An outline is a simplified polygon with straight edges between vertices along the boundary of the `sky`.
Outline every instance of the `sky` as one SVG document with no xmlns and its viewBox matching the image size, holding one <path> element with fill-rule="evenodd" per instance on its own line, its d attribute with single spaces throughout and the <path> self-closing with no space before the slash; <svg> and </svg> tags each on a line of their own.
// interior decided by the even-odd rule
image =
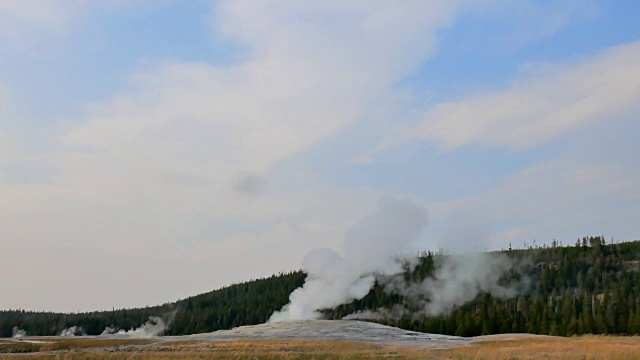
<svg viewBox="0 0 640 360">
<path fill-rule="evenodd" d="M 549 243 L 554 239 L 570 245 L 582 236 L 602 235 L 615 241 L 640 239 L 640 100 L 640 2 L 507 0 L 444 1 L 158 1 L 1 0 L 0 13 L 0 308 L 74 312 L 162 304 L 231 284 L 300 268 L 305 253 L 321 247 L 343 252 L 345 235 L 354 224 L 373 215 L 380 198 L 407 199 L 427 209 L 428 224 L 405 252 L 442 248 L 458 253 Z"/>
</svg>

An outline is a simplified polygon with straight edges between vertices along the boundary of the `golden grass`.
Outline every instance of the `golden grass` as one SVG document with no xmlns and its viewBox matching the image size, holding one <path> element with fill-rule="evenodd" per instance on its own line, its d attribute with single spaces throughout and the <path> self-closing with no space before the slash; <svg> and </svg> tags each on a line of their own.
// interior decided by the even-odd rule
<svg viewBox="0 0 640 360">
<path fill-rule="evenodd" d="M 58 351 L 52 350 L 29 354 L 5 354 L 4 356 L 23 359 L 60 360 L 86 359 L 93 360 L 141 360 L 158 359 L 167 360 L 190 359 L 221 359 L 282 360 L 305 359 L 311 360 L 342 359 L 515 359 L 640 359 L 640 337 L 585 336 L 569 338 L 537 337 L 528 337 L 516 339 L 488 338 L 470 345 L 452 349 L 424 349 L 404 346 L 400 344 L 384 345 L 371 343 L 323 340 L 282 339 L 274 340 L 226 340 L 210 342 L 188 341 L 162 342 L 147 342 L 143 339 L 75 339 L 63 340 L 69 347 Z"/>
<path fill-rule="evenodd" d="M 430 353 L 438 358 L 481 359 L 583 359 L 640 359 L 640 337 L 585 336 L 584 336 L 582 337 L 563 338 L 551 337 L 535 337 L 513 340 L 480 341 L 472 346 L 446 350 L 435 350 Z"/>
<path fill-rule="evenodd" d="M 6 341 L 0 343 L 0 354 L 13 353 L 32 353 L 36 352 L 43 353 L 55 351 L 72 350 L 87 350 L 95 348 L 118 350 L 126 346 L 151 344 L 152 340 L 146 339 L 136 339 L 126 338 L 120 339 L 98 338 L 89 338 L 79 337 L 77 338 L 38 338 L 36 343 L 30 342 L 26 339 L 23 341 Z"/>
<path fill-rule="evenodd" d="M 200 351 L 234 353 L 240 352 L 245 353 L 255 352 L 260 353 L 289 352 L 319 354 L 323 353 L 342 354 L 347 354 L 368 352 L 382 350 L 382 346 L 371 343 L 328 340 L 282 339 L 275 340 L 271 339 L 252 339 L 248 340 L 221 340 L 213 342 L 197 342 L 191 341 L 187 343 L 180 342 L 162 343 L 148 347 L 152 351 Z"/>
</svg>

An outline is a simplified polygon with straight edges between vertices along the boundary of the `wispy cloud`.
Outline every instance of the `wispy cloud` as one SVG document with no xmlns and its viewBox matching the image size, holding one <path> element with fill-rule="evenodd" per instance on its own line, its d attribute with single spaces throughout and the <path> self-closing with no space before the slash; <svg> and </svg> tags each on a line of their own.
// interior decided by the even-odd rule
<svg viewBox="0 0 640 360">
<path fill-rule="evenodd" d="M 248 263 L 231 278 L 217 275 L 213 282 L 200 282 L 197 291 L 297 266 L 306 248 L 331 245 L 351 221 L 363 213 L 377 195 L 371 192 L 334 189 L 319 180 L 306 181 L 307 187 L 296 188 L 278 183 L 290 181 L 273 172 L 273 166 L 358 122 L 371 103 L 393 90 L 394 85 L 434 53 L 437 30 L 452 24 L 457 4 L 415 1 L 401 4 L 324 2 L 318 3 L 232 1 L 217 4 L 212 18 L 217 36 L 249 47 L 249 56 L 238 63 L 220 67 L 203 62 L 163 62 L 131 75 L 130 90 L 115 93 L 111 100 L 91 105 L 83 118 L 75 120 L 57 140 L 61 148 L 50 155 L 54 177 L 48 185 L 0 183 L 5 234 L 22 241 L 22 246 L 86 247 L 121 256 L 132 251 L 161 259 L 168 253 L 183 263 L 195 262 L 209 269 L 206 274 L 214 274 L 240 252 Z M 269 186 L 258 191 L 249 190 L 255 196 L 246 196 L 247 188 L 237 181 L 247 174 Z M 313 231 L 308 231 L 311 219 L 317 221 Z M 239 223 L 234 232 L 223 230 Z M 24 227 L 26 223 L 38 223 L 37 227 Z M 132 266 L 140 268 L 147 266 L 136 262 Z M 280 247 L 277 241 L 291 240 Z M 207 223 L 222 224 L 215 229 Z M 195 179 L 188 183 L 176 179 Z"/>
<path fill-rule="evenodd" d="M 634 213 L 639 211 L 640 188 L 639 175 L 636 169 L 625 166 L 624 160 L 608 158 L 608 163 L 594 162 L 566 154 L 559 159 L 541 163 L 517 172 L 504 182 L 488 191 L 472 196 L 432 204 L 432 213 L 437 222 L 446 223 L 454 219 L 457 224 L 461 223 L 455 215 L 474 209 L 483 213 L 482 223 L 491 230 L 486 239 L 478 238 L 477 234 L 468 234 L 467 239 L 457 238 L 459 245 L 471 241 L 483 241 L 485 246 L 492 248 L 508 247 L 510 241 L 515 246 L 522 246 L 524 241 L 533 246 L 532 240 L 537 239 L 539 243 L 548 242 L 551 238 L 572 239 L 572 235 L 578 236 L 598 233 L 623 239 L 637 237 L 632 219 Z M 456 248 L 456 242 L 448 245 Z"/>
<path fill-rule="evenodd" d="M 364 155 L 362 159 L 370 159 L 372 155 L 411 140 L 434 140 L 445 150 L 471 144 L 490 146 L 502 146 L 517 150 L 535 147 L 552 141 L 571 131 L 594 122 L 609 121 L 612 117 L 638 110 L 640 106 L 636 100 L 640 94 L 640 41 L 611 48 L 584 59 L 576 64 L 552 67 L 554 71 L 532 77 L 526 77 L 513 82 L 508 89 L 493 92 L 473 94 L 460 100 L 437 104 L 425 112 L 420 123 L 416 126 L 384 139 L 376 149 Z"/>
<path fill-rule="evenodd" d="M 53 35 L 58 35 L 65 31 L 69 22 L 73 19 L 73 11 L 79 7 L 80 2 L 74 1 L 66 1 L 42 0 L 35 2 L 28 2 L 16 0 L 8 0 L 0 2 L 0 43 L 7 47 L 11 47 L 15 46 L 21 48 L 28 46 L 36 39 Z"/>
<path fill-rule="evenodd" d="M 497 243 L 531 235 L 554 222 L 542 209 L 559 219 L 575 202 L 584 212 L 568 218 L 577 230 L 584 220 L 605 215 L 594 205 L 603 199 L 587 189 L 594 188 L 627 207 L 617 224 L 633 213 L 636 186 L 629 156 L 612 163 L 613 155 L 593 162 L 565 153 L 513 167 L 517 173 L 500 172 L 500 181 L 493 179 L 462 196 L 447 187 L 433 204 L 419 190 L 431 186 L 411 177 L 412 173 L 439 172 L 447 161 L 433 162 L 437 149 L 422 149 L 390 167 L 378 163 L 350 166 L 348 159 L 370 144 L 382 144 L 365 158 L 407 142 L 429 142 L 443 150 L 457 149 L 463 159 L 465 145 L 520 154 L 614 120 L 637 109 L 639 44 L 631 43 L 539 70 L 499 90 L 470 94 L 458 100 L 416 109 L 410 78 L 428 79 L 421 66 L 437 55 L 442 30 L 452 26 L 461 10 L 483 8 L 484 2 L 405 1 L 401 3 L 375 2 L 219 1 L 207 15 L 197 5 L 176 17 L 171 6 L 149 14 L 150 21 L 134 29 L 164 29 L 136 35 L 149 46 L 129 57 L 121 37 L 111 37 L 111 30 L 129 20 L 103 15 L 94 23 L 86 19 L 105 9 L 125 9 L 131 2 L 86 3 L 42 1 L 39 8 L 12 1 L 0 3 L 0 44 L 11 50 L 51 43 L 56 50 L 47 55 L 83 59 L 63 66 L 44 56 L 31 56 L 20 72 L 46 61 L 60 76 L 22 83 L 22 74 L 0 78 L 12 87 L 0 95 L 0 258 L 2 272 L 23 266 L 30 270 L 21 277 L 0 277 L 0 287 L 16 289 L 0 300 L 0 306 L 73 311 L 157 303 L 282 270 L 298 268 L 303 255 L 311 248 L 341 249 L 345 231 L 374 208 L 379 195 L 389 193 L 426 205 L 434 225 L 465 222 L 467 228 L 444 233 L 450 241 L 479 234 Z M 186 58 L 166 50 L 178 41 L 188 41 L 185 31 L 174 34 L 165 17 L 183 26 L 185 21 L 206 22 L 202 32 L 211 31 L 216 40 L 212 51 L 190 43 L 179 49 L 198 48 Z M 102 48 L 89 58 L 103 63 L 105 71 L 120 61 L 130 63 L 112 74 L 129 74 L 126 79 L 101 86 L 112 73 L 95 80 L 91 68 L 76 73 L 74 67 L 83 66 L 85 45 Z M 73 99 L 87 111 L 53 114 L 31 119 L 24 108 Z M 50 98 L 28 88 L 42 83 L 69 95 Z M 85 86 L 104 89 L 91 105 L 78 99 Z M 560 16 L 547 30 L 534 28 L 550 37 L 565 26 L 567 17 Z M 156 2 L 136 2 L 136 17 L 155 9 Z M 54 287 L 85 289 L 79 306 L 78 293 L 55 291 Z M 81 39 L 68 55 L 59 42 Z M 361 171 L 356 182 L 339 178 L 354 169 Z M 111 292 L 136 294 L 114 301 Z M 222 52 L 225 61 L 212 60 L 210 52 Z M 77 36 L 88 22 L 92 27 L 83 38 Z M 67 84 L 65 70 L 77 78 Z M 137 291 L 141 282 L 149 285 L 143 293 Z M 20 61 L 20 51 L 14 51 L 12 61 Z M 465 214 L 483 212 L 476 219 Z"/>
</svg>

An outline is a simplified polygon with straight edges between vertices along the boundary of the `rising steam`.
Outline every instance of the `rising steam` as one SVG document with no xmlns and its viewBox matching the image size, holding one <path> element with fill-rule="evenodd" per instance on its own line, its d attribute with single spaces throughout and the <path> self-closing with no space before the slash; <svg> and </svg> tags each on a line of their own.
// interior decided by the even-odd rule
<svg viewBox="0 0 640 360">
<path fill-rule="evenodd" d="M 157 316 L 150 316 L 148 321 L 143 324 L 138 328 L 135 329 L 131 329 L 127 331 L 123 330 L 118 331 L 118 335 L 127 335 L 135 337 L 149 337 L 161 335 L 163 333 L 167 326 L 162 318 Z"/>
<path fill-rule="evenodd" d="M 520 283 L 507 285 L 501 284 L 500 280 L 505 273 L 515 268 L 513 261 L 505 255 L 497 253 L 480 253 L 473 254 L 442 256 L 437 257 L 435 274 L 419 282 L 408 282 L 401 276 L 378 278 L 378 282 L 384 287 L 385 291 L 402 295 L 403 303 L 395 306 L 391 309 L 384 308 L 359 312 L 349 315 L 344 319 L 396 320 L 409 315 L 413 317 L 427 315 L 435 316 L 447 314 L 456 308 L 474 299 L 481 293 L 489 293 L 496 297 L 508 298 L 517 295 Z"/>
<path fill-rule="evenodd" d="M 105 327 L 105 328 L 101 334 L 99 335 L 103 336 L 107 335 L 114 334 L 119 330 L 113 327 Z"/>
<path fill-rule="evenodd" d="M 369 217 L 363 218 L 346 232 L 344 242 L 344 257 L 328 248 L 312 250 L 303 258 L 303 268 L 307 275 L 306 283 L 290 295 L 290 303 L 272 315 L 269 321 L 285 321 L 305 319 L 317 319 L 321 317 L 319 310 L 332 308 L 365 296 L 373 286 L 378 275 L 391 276 L 405 272 L 405 262 L 398 254 L 407 249 L 411 242 L 417 239 L 422 229 L 426 224 L 426 212 L 424 208 L 409 200 L 384 197 L 379 201 L 377 213 Z"/>
<path fill-rule="evenodd" d="M 19 338 L 23 337 L 27 335 L 26 331 L 22 329 L 20 329 L 16 326 L 15 325 L 12 329 L 12 338 Z"/>
<path fill-rule="evenodd" d="M 411 242 L 417 239 L 426 223 L 426 212 L 424 208 L 409 200 L 384 197 L 379 201 L 377 214 L 361 219 L 345 233 L 343 256 L 328 248 L 312 250 L 303 258 L 303 269 L 307 275 L 304 285 L 290 294 L 290 302 L 270 317 L 269 322 L 322 318 L 321 310 L 328 309 L 362 298 L 368 293 L 377 281 L 387 292 L 401 295 L 404 302 L 389 309 L 380 309 L 348 315 L 346 319 L 397 319 L 408 315 L 415 316 L 446 314 L 455 308 L 472 300 L 480 293 L 485 292 L 501 297 L 510 297 L 517 293 L 517 289 L 499 284 L 502 276 L 514 267 L 512 261 L 505 255 L 488 253 L 448 256 L 438 256 L 434 275 L 418 282 L 407 282 L 404 277 L 405 271 L 413 269 L 420 259 L 399 255 L 407 250 Z"/>
<path fill-rule="evenodd" d="M 130 336 L 131 337 L 150 337 L 162 335 L 173 321 L 178 310 L 176 309 L 171 312 L 168 316 L 168 320 L 166 322 L 162 317 L 156 316 L 149 316 L 149 320 L 137 328 L 128 330 L 113 328 L 115 327 L 106 327 L 100 336 L 110 335 L 113 334 Z"/>
<path fill-rule="evenodd" d="M 495 253 L 478 253 L 464 255 L 446 256 L 443 263 L 438 267 L 433 278 L 428 277 L 418 286 L 405 288 L 401 293 L 405 296 L 415 299 L 417 294 L 424 294 L 428 300 L 424 307 L 426 313 L 430 315 L 438 315 L 447 313 L 455 308 L 472 300 L 483 291 L 502 298 L 515 296 L 517 292 L 515 288 L 500 285 L 499 281 L 505 273 L 513 268 L 513 263 L 506 255 Z"/>
<path fill-rule="evenodd" d="M 86 334 L 81 326 L 71 326 L 73 327 L 66 328 L 61 331 L 58 336 L 63 337 L 64 337 L 85 336 Z"/>
</svg>

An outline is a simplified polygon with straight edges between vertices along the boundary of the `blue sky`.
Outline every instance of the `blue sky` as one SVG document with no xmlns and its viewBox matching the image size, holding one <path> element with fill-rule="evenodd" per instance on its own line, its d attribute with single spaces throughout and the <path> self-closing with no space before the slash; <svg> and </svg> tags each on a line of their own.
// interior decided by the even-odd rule
<svg viewBox="0 0 640 360">
<path fill-rule="evenodd" d="M 0 308 L 73 311 L 159 304 L 236 282 L 300 267 L 303 256 L 314 248 L 328 247 L 341 252 L 345 232 L 357 221 L 375 212 L 378 199 L 387 196 L 410 199 L 428 210 L 429 223 L 413 246 L 399 251 L 444 248 L 461 253 L 557 239 L 568 244 L 587 234 L 622 240 L 639 239 L 640 181 L 637 134 L 640 130 L 640 26 L 637 22 L 640 4 L 630 1 L 407 1 L 400 4 L 372 1 L 335 2 L 267 1 L 123 1 L 93 2 L 41 0 L 30 2 L 8 0 L 0 3 L 0 228 L 0 287 L 12 290 L 0 297 Z"/>
</svg>

